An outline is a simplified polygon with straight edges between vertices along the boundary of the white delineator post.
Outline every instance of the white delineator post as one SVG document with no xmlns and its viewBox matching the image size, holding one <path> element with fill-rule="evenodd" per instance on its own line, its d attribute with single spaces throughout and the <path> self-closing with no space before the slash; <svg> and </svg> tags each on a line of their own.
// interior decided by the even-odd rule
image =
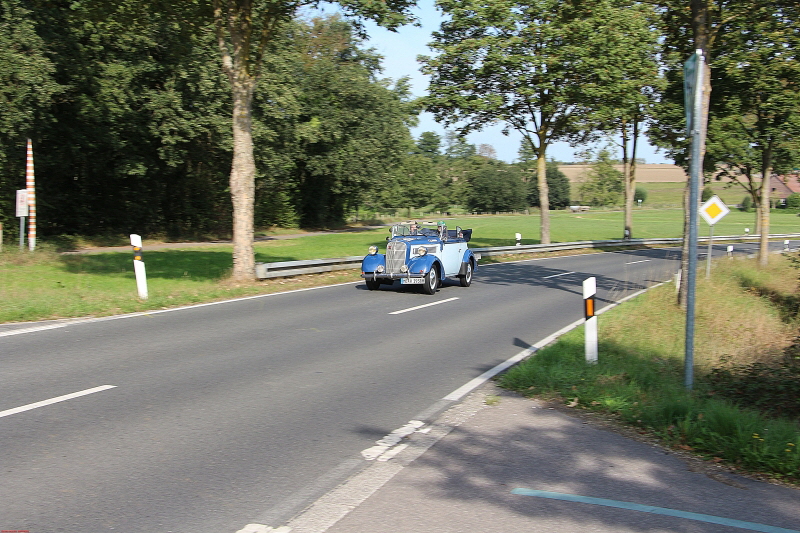
<svg viewBox="0 0 800 533">
<path fill-rule="evenodd" d="M 32 141 L 28 138 L 27 143 L 26 179 L 27 200 L 28 204 L 28 242 L 29 250 L 32 251 L 35 249 L 36 239 L 36 215 L 35 192 L 34 164 L 33 159 Z"/>
<path fill-rule="evenodd" d="M 148 293 L 146 275 L 145 266 L 142 260 L 142 237 L 136 234 L 131 234 L 130 237 L 131 245 L 133 246 L 134 258 L 133 262 L 139 298 L 143 300 L 148 300 Z"/>
<path fill-rule="evenodd" d="M 597 318 L 595 312 L 596 277 L 590 277 L 583 281 L 583 293 L 585 317 L 585 355 L 587 363 L 596 363 L 598 359 L 598 333 Z"/>
</svg>

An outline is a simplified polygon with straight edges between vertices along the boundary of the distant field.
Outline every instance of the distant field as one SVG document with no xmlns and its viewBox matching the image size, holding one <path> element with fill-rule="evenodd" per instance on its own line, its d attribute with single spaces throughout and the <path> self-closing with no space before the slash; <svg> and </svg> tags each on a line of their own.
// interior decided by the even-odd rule
<svg viewBox="0 0 800 533">
<path fill-rule="evenodd" d="M 686 185 L 685 182 L 637 182 L 637 187 L 643 187 L 648 193 L 646 200 L 642 207 L 657 208 L 667 208 L 672 207 L 679 208 L 682 206 L 684 189 Z M 736 205 L 741 203 L 746 193 L 739 185 L 727 186 L 721 183 L 713 183 L 711 186 L 715 194 L 719 196 L 725 204 L 732 208 Z M 571 183 L 571 196 L 577 199 L 577 190 L 580 185 L 579 183 Z"/>
<path fill-rule="evenodd" d="M 682 168 L 675 165 L 663 164 L 645 164 L 637 166 L 637 181 L 643 183 L 661 183 L 666 182 L 670 183 L 686 181 L 686 174 Z M 561 164 L 558 169 L 565 174 L 570 182 L 578 182 L 582 180 L 582 176 L 590 169 L 590 165 L 577 164 L 573 165 L 567 165 Z M 623 165 L 616 165 L 616 168 L 621 171 Z"/>
<path fill-rule="evenodd" d="M 60 255 L 48 250 L 47 241 L 42 239 L 43 246 L 32 255 L 7 246 L 0 255 L 0 323 L 93 315 L 97 316 L 170 307 L 228 298 L 359 279 L 357 270 L 241 284 L 225 281 L 232 264 L 230 244 L 211 244 L 207 246 L 157 250 L 145 247 L 144 258 L 147 270 L 150 300 L 141 302 L 137 297 L 130 251 L 97 253 L 85 255 Z M 388 227 L 348 233 L 332 233 L 295 238 L 260 241 L 255 246 L 257 260 L 266 262 L 366 255 L 369 245 L 374 244 L 385 250 Z M 522 233 L 522 244 L 535 244 L 539 242 L 540 219 L 537 215 L 455 217 L 446 219 L 448 227 L 473 228 L 472 247 L 508 246 L 515 244 L 515 233 Z M 551 237 L 554 242 L 616 239 L 622 236 L 623 213 L 618 210 L 591 210 L 585 213 L 551 212 Z M 682 230 L 682 209 L 651 209 L 643 208 L 634 211 L 633 237 L 680 237 Z M 733 211 L 716 226 L 715 235 L 743 234 L 745 227 L 754 228 L 754 214 Z M 800 230 L 800 220 L 795 212 L 773 211 L 771 233 L 790 233 Z M 708 226 L 701 222 L 700 235 L 708 235 Z"/>
</svg>

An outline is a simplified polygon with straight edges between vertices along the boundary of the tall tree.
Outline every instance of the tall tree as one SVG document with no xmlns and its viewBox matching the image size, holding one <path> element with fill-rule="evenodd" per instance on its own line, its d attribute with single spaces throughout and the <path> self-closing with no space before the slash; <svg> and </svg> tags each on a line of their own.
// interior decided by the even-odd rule
<svg viewBox="0 0 800 533">
<path fill-rule="evenodd" d="M 441 155 L 441 147 L 442 141 L 440 135 L 434 132 L 427 131 L 421 133 L 419 138 L 416 143 L 418 152 L 436 161 Z"/>
<path fill-rule="evenodd" d="M 797 21 L 799 13 L 797 6 L 777 7 L 764 16 L 748 21 L 736 28 L 737 45 L 722 51 L 714 61 L 716 97 L 712 99 L 712 126 L 710 130 L 709 141 L 714 143 L 709 153 L 717 163 L 723 165 L 723 173 L 744 186 L 757 204 L 757 229 L 760 234 L 759 263 L 765 266 L 768 261 L 768 246 L 771 179 L 775 164 L 786 166 L 787 161 L 780 161 L 780 157 L 788 155 L 788 151 L 780 151 L 779 147 L 800 138 L 800 65 L 797 54 L 800 43 L 800 25 Z M 755 173 L 761 178 L 756 182 Z"/>
<path fill-rule="evenodd" d="M 313 0 L 212 0 L 213 18 L 224 71 L 229 81 L 233 104 L 232 128 L 233 132 L 233 157 L 230 176 L 230 187 L 233 206 L 233 279 L 240 280 L 252 279 L 256 275 L 253 245 L 253 232 L 256 166 L 253 155 L 252 120 L 252 104 L 255 91 L 262 73 L 263 60 L 281 27 L 292 18 L 300 7 L 318 4 Z M 368 18 L 387 28 L 392 29 L 410 20 L 409 10 L 414 4 L 413 0 L 389 0 L 378 2 L 367 0 L 342 1 L 340 5 L 343 10 L 359 19 Z"/>
<path fill-rule="evenodd" d="M 594 2 L 590 5 L 576 0 L 546 0 L 495 2 L 488 3 L 477 0 L 438 0 L 437 5 L 448 18 L 433 35 L 434 40 L 429 46 L 439 54 L 435 57 L 420 57 L 423 72 L 432 76 L 426 103 L 438 120 L 448 125 L 457 125 L 462 135 L 501 121 L 507 130 L 517 130 L 536 151 L 541 212 L 541 243 L 550 243 L 549 194 L 546 179 L 546 155 L 548 146 L 557 141 L 584 141 L 594 127 L 586 125 L 592 115 L 591 96 L 584 88 L 587 79 L 596 78 L 608 68 L 595 55 L 595 49 L 603 49 L 610 31 L 605 22 L 605 11 L 610 2 Z"/>
<path fill-rule="evenodd" d="M 31 16 L 32 10 L 28 3 L 18 0 L 0 0 L 0 109 L 0 208 L 0 223 L 9 227 L 13 211 L 13 191 L 24 187 L 26 138 L 32 137 L 38 142 L 35 132 L 43 123 L 52 120 L 45 112 L 54 99 L 64 88 L 55 79 L 55 65 L 47 56 L 46 43 L 36 31 L 36 26 Z"/>
<path fill-rule="evenodd" d="M 617 5 L 609 6 L 605 15 L 609 29 L 603 49 L 594 50 L 596 55 L 605 66 L 606 70 L 597 69 L 600 75 L 589 82 L 598 110 L 599 129 L 607 131 L 613 143 L 619 147 L 623 166 L 624 184 L 624 220 L 623 235 L 633 237 L 633 208 L 636 185 L 636 174 L 638 141 L 644 125 L 651 115 L 650 109 L 658 97 L 663 84 L 658 61 L 659 43 L 658 18 L 653 6 L 642 3 L 633 3 L 623 0 Z"/>
<path fill-rule="evenodd" d="M 707 62 L 703 108 L 703 120 L 707 120 L 713 94 L 711 85 L 716 82 L 717 74 L 711 74 L 718 58 L 732 50 L 745 50 L 749 47 L 751 28 L 769 20 L 783 19 L 783 31 L 796 32 L 796 21 L 778 15 L 796 9 L 796 2 L 792 0 L 694 0 L 688 5 L 684 2 L 672 0 L 653 0 L 660 6 L 665 34 L 663 55 L 668 85 L 658 106 L 657 119 L 650 127 L 650 137 L 673 157 L 677 164 L 688 168 L 690 148 L 685 132 L 682 64 L 697 48 L 703 51 Z M 705 172 L 714 172 L 716 162 L 711 158 L 704 158 L 704 148 L 701 152 L 702 166 Z M 689 206 L 687 188 L 685 218 L 685 235 L 688 235 L 688 212 L 698 206 Z M 683 267 L 686 271 L 688 258 L 688 238 L 684 238 Z M 681 291 L 680 301 L 685 304 L 685 291 Z M 705 142 L 705 127 L 701 135 Z"/>
</svg>

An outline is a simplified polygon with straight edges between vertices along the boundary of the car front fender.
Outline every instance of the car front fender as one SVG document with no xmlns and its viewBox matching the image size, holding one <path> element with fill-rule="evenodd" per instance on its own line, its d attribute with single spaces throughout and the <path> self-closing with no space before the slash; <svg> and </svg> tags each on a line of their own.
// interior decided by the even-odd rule
<svg viewBox="0 0 800 533">
<path fill-rule="evenodd" d="M 439 258 L 434 255 L 427 254 L 422 256 L 412 258 L 408 262 L 409 272 L 416 275 L 429 272 L 435 263 L 439 265 L 440 279 L 444 279 L 444 269 Z"/>
<path fill-rule="evenodd" d="M 362 272 L 375 272 L 377 267 L 380 265 L 385 266 L 385 254 L 376 254 L 374 255 L 368 255 L 362 260 L 362 264 L 361 268 Z"/>
</svg>

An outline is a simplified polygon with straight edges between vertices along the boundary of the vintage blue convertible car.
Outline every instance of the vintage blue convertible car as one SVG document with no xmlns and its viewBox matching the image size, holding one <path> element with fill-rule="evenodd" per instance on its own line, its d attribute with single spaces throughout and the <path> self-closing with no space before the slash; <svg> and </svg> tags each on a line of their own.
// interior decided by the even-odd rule
<svg viewBox="0 0 800 533">
<path fill-rule="evenodd" d="M 371 246 L 368 254 L 362 262 L 362 276 L 370 290 L 376 290 L 383 284 L 392 284 L 397 279 L 402 284 L 421 285 L 425 293 L 434 294 L 442 281 L 448 277 L 458 277 L 461 287 L 467 287 L 471 284 L 473 275 L 477 267 L 477 258 L 467 246 L 473 230 L 457 228 L 449 231 L 443 221 L 437 224 L 402 223 L 391 227 L 385 254 L 379 254 L 377 246 Z"/>
</svg>

